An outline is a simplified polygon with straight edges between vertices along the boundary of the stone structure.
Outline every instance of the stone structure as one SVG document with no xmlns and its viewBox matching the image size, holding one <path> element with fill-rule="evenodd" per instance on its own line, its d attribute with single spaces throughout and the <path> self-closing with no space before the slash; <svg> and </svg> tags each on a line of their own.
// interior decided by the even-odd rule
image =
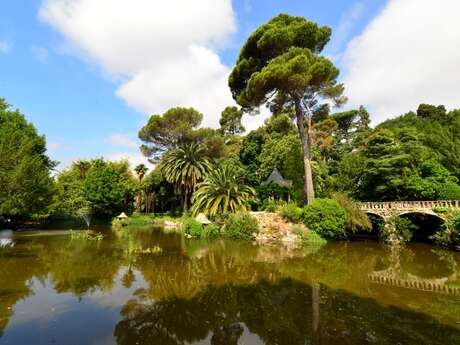
<svg viewBox="0 0 460 345">
<path fill-rule="evenodd" d="M 385 221 L 385 229 L 387 241 L 392 242 L 400 242 L 397 232 L 391 219 L 395 217 L 414 213 L 425 214 L 437 217 L 443 219 L 442 215 L 443 214 L 435 211 L 442 209 L 460 209 L 460 200 L 451 200 L 447 201 L 407 201 L 385 202 L 367 202 L 361 203 L 361 210 L 368 214 L 379 216 Z"/>
<path fill-rule="evenodd" d="M 409 274 L 405 277 L 402 278 L 399 274 L 395 274 L 390 268 L 386 270 L 372 273 L 368 275 L 368 279 L 373 283 L 392 286 L 409 289 L 454 295 L 460 295 L 460 289 L 456 287 L 452 287 L 448 285 L 449 278 L 445 277 L 436 279 L 428 279 Z"/>
<path fill-rule="evenodd" d="M 277 168 L 274 168 L 274 169 L 270 175 L 267 180 L 262 182 L 261 185 L 267 185 L 271 183 L 274 183 L 280 186 L 280 187 L 291 188 L 293 184 L 291 180 L 285 180 Z"/>
<path fill-rule="evenodd" d="M 456 200 L 454 201 L 408 201 L 386 202 L 365 202 L 361 204 L 361 208 L 364 212 L 382 217 L 384 219 L 394 216 L 400 216 L 405 214 L 416 213 L 427 214 L 435 216 L 439 215 L 434 211 L 438 208 L 445 208 L 449 209 L 456 208 L 460 209 L 460 201 Z"/>
</svg>

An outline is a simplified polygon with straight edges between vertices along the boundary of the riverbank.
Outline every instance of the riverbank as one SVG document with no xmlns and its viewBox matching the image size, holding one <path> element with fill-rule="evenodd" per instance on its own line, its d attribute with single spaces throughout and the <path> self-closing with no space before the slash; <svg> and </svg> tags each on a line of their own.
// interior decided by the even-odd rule
<svg viewBox="0 0 460 345">
<path fill-rule="evenodd" d="M 179 218 L 150 214 L 134 214 L 127 218 L 120 220 L 115 218 L 112 222 L 112 226 L 119 228 L 140 228 L 148 226 L 157 227 L 161 227 L 168 231 L 176 231 L 183 232 L 187 238 L 230 237 L 236 239 L 252 240 L 260 244 L 282 243 L 286 245 L 297 246 L 302 244 L 323 244 L 327 242 L 326 240 L 300 223 L 290 222 L 277 213 L 273 212 L 251 212 L 234 215 L 230 215 L 227 220 L 221 220 L 207 224 L 203 224 L 198 218 L 184 216 Z"/>
</svg>

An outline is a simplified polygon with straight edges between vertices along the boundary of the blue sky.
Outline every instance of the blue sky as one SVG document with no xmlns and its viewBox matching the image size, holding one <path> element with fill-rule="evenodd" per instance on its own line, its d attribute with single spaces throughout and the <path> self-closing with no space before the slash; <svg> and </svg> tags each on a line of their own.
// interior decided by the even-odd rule
<svg viewBox="0 0 460 345">
<path fill-rule="evenodd" d="M 409 85 L 384 99 L 369 91 L 371 85 L 376 86 L 376 79 L 387 75 L 387 60 L 400 59 L 400 54 L 379 59 L 379 51 L 386 43 L 390 52 L 393 45 L 402 46 L 415 35 L 417 31 L 401 35 L 392 31 L 399 18 L 405 18 L 408 11 L 420 11 L 420 15 L 433 12 L 433 1 L 420 0 L 415 8 L 414 0 L 364 0 L 360 1 L 342 0 L 233 0 L 171 0 L 167 1 L 135 0 L 107 7 L 109 0 L 25 0 L 3 0 L 0 13 L 0 95 L 16 108 L 20 109 L 47 139 L 50 157 L 62 162 L 60 168 L 67 166 L 73 159 L 103 156 L 109 159 L 128 157 L 134 165 L 143 160 L 138 151 L 137 131 L 147 121 L 149 113 L 160 112 L 170 106 L 192 104 L 205 114 L 204 125 L 216 125 L 219 110 L 229 101 L 225 81 L 242 44 L 251 32 L 270 18 L 281 12 L 302 16 L 333 28 L 334 37 L 324 52 L 344 71 L 343 80 L 350 83 L 350 106 L 363 103 L 376 111 L 377 121 L 382 119 L 384 111 L 393 116 L 403 108 L 408 110 L 420 99 L 443 102 L 452 106 L 456 105 L 444 96 L 431 97 L 422 87 L 420 94 L 413 95 L 406 90 L 417 90 L 417 85 Z M 262 119 L 247 119 L 250 128 L 258 125 Z M 425 58 L 419 57 L 421 66 L 433 63 Z M 388 42 L 376 42 L 378 37 L 388 37 Z M 194 5 L 194 9 L 187 9 L 184 1 Z M 434 8 L 451 13 L 453 8 Z M 457 6 L 454 1 L 444 0 L 452 6 Z M 424 45 L 431 44 L 429 34 Z M 392 90 L 394 83 L 385 87 Z M 398 103 L 398 94 L 403 95 Z"/>
</svg>

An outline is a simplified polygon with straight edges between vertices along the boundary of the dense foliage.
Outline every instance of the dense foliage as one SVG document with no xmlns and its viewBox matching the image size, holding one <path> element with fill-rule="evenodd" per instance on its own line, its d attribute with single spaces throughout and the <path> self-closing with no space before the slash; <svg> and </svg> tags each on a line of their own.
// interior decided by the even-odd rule
<svg viewBox="0 0 460 345">
<path fill-rule="evenodd" d="M 379 125 L 376 129 L 369 131 L 363 142 L 358 142 L 355 149 L 342 157 L 338 163 L 337 173 L 333 177 L 334 184 L 340 190 L 344 190 L 359 200 L 432 200 L 447 199 L 451 200 L 460 198 L 459 173 L 460 141 L 456 135 L 460 129 L 460 111 L 456 110 L 447 113 L 442 105 L 437 107 L 421 104 L 416 112 L 410 112 L 394 119 L 388 120 Z"/>
<path fill-rule="evenodd" d="M 181 146 L 174 150 L 167 152 L 162 159 L 161 168 L 162 173 L 168 182 L 176 186 L 176 189 L 181 192 L 182 200 L 182 206 L 185 213 L 188 209 L 188 201 L 189 197 L 194 191 L 198 183 L 204 179 L 206 175 L 211 169 L 211 164 L 205 153 L 203 146 L 195 143 Z"/>
<path fill-rule="evenodd" d="M 225 226 L 227 236 L 249 238 L 257 230 L 251 217 L 242 211 L 277 211 L 290 222 L 304 222 L 308 228 L 327 238 L 345 238 L 354 233 L 369 230 L 372 224 L 355 201 L 437 200 L 460 200 L 460 110 L 448 110 L 442 105 L 421 104 L 418 109 L 386 121 L 374 128 L 370 127 L 370 115 L 364 106 L 339 112 L 332 111 L 330 105 L 340 106 L 345 102 L 344 85 L 338 83 L 339 71 L 330 60 L 320 54 L 332 35 L 330 30 L 304 18 L 280 14 L 260 27 L 249 36 L 229 77 L 229 88 L 240 107 L 230 106 L 222 110 L 219 129 L 200 127 L 204 116 L 196 109 L 180 107 L 171 108 L 161 115 L 152 115 L 138 133 L 143 143 L 141 150 L 157 166 L 151 172 L 142 164 L 134 168 L 135 175 L 127 162 L 110 162 L 100 159 L 76 161 L 53 179 L 50 173 L 56 165 L 46 155 L 45 138 L 39 135 L 19 111 L 12 111 L 4 100 L 0 99 L 0 218 L 51 214 L 56 217 L 112 216 L 119 212 L 164 213 L 171 215 L 188 212 L 190 204 L 193 216 L 202 212 L 213 218 L 233 212 Z M 253 114 L 264 104 L 272 114 L 261 127 L 246 133 L 241 121 L 245 112 Z M 452 247 L 459 244 L 456 217 L 449 217 L 446 223 L 446 230 L 435 235 L 436 242 Z M 409 238 L 410 226 L 406 220 L 393 219 L 392 224 L 403 238 Z M 279 176 L 277 181 L 266 181 L 274 175 Z M 309 205 L 303 209 L 297 207 L 306 201 Z M 313 201 L 315 195 L 321 199 Z"/>
<path fill-rule="evenodd" d="M 317 199 L 312 204 L 305 206 L 303 213 L 304 222 L 307 228 L 317 233 L 324 238 L 335 239 L 342 239 L 346 238 L 346 225 L 347 221 L 345 212 L 335 200 L 327 199 Z"/>
<path fill-rule="evenodd" d="M 258 222 L 256 218 L 248 213 L 242 212 L 237 212 L 239 213 L 230 214 L 224 226 L 223 230 L 223 234 L 227 237 L 235 239 L 251 240 L 259 231 Z"/>
<path fill-rule="evenodd" d="M 337 106 L 341 105 L 347 100 L 342 95 L 344 89 L 343 85 L 337 83 L 339 71 L 329 59 L 319 55 L 330 38 L 331 29 L 327 27 L 319 27 L 316 23 L 309 21 L 302 17 L 295 17 L 285 14 L 280 14 L 267 22 L 249 36 L 241 51 L 236 64 L 229 78 L 229 85 L 236 102 L 247 109 L 254 109 L 272 100 L 272 108 L 280 110 L 289 109 L 295 116 L 301 142 L 304 171 L 304 178 L 303 201 L 310 204 L 314 199 L 315 195 L 313 183 L 311 157 L 313 134 L 315 130 L 316 117 L 321 115 L 329 108 L 326 100 L 330 100 Z"/>
<path fill-rule="evenodd" d="M 53 191 L 53 182 L 50 174 L 55 165 L 46 154 L 46 141 L 44 136 L 38 135 L 34 126 L 26 121 L 23 115 L 17 110 L 12 110 L 5 100 L 0 98 L 0 218 L 5 217 L 27 218 L 33 215 L 47 214 Z"/>
<path fill-rule="evenodd" d="M 81 160 L 73 163 L 70 168 L 62 172 L 57 176 L 56 183 L 57 192 L 55 196 L 55 200 L 53 210 L 53 215 L 57 217 L 83 217 L 89 215 L 104 218 L 108 218 L 122 211 L 127 211 L 132 210 L 134 206 L 133 202 L 137 190 L 134 178 L 127 161 L 111 162 L 104 161 L 103 159 L 98 159 L 89 161 Z"/>
<path fill-rule="evenodd" d="M 213 169 L 202 182 L 197 185 L 197 190 L 194 192 L 192 200 L 193 203 L 192 212 L 196 215 L 201 212 L 214 218 L 217 214 L 224 214 L 229 212 L 246 211 L 250 200 L 255 197 L 256 192 L 253 188 L 245 184 L 244 179 L 235 168 L 229 165 L 225 165 Z"/>
</svg>

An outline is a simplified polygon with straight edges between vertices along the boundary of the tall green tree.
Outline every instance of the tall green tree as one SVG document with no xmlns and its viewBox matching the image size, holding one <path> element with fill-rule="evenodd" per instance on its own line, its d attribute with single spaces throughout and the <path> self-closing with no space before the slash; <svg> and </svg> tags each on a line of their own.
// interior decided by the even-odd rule
<svg viewBox="0 0 460 345">
<path fill-rule="evenodd" d="M 211 168 L 211 163 L 206 155 L 204 147 L 195 143 L 182 146 L 177 149 L 170 151 L 163 156 L 161 163 L 161 170 L 163 174 L 168 182 L 175 185 L 177 190 L 180 191 L 182 200 L 181 202 L 183 211 L 185 214 L 188 210 L 188 200 L 195 189 L 196 185 L 204 178 Z"/>
<path fill-rule="evenodd" d="M 230 106 L 225 108 L 221 114 L 221 118 L 219 122 L 220 124 L 221 130 L 223 134 L 239 134 L 244 133 L 245 129 L 241 122 L 243 114 L 243 111 L 234 106 L 230 107 Z"/>
<path fill-rule="evenodd" d="M 25 119 L 24 115 L 17 110 L 12 110 L 4 99 L 0 99 L 0 217 L 4 216 L 29 217 L 34 214 L 47 214 L 47 208 L 50 204 L 53 191 L 53 181 L 50 174 L 56 164 L 46 154 L 46 141 L 44 136 L 38 135 L 34 126 Z"/>
<path fill-rule="evenodd" d="M 129 183 L 125 176 L 115 169 L 113 165 L 108 163 L 101 159 L 97 159 L 93 163 L 91 168 L 88 172 L 83 184 L 83 188 L 85 199 L 89 201 L 93 212 L 98 216 L 104 217 L 107 216 L 112 216 L 124 209 L 127 191 L 130 195 L 132 199 L 134 192 L 133 184 Z"/>
<path fill-rule="evenodd" d="M 147 123 L 139 132 L 139 137 L 144 143 L 141 147 L 141 151 L 154 162 L 158 162 L 162 154 L 169 150 L 177 149 L 180 145 L 184 145 L 193 142 L 197 135 L 197 129 L 201 123 L 203 116 L 200 112 L 192 108 L 175 107 L 168 110 L 162 115 L 152 115 Z"/>
<path fill-rule="evenodd" d="M 319 55 L 330 38 L 331 29 L 327 27 L 319 27 L 316 23 L 309 21 L 302 17 L 295 17 L 284 14 L 280 14 L 251 34 L 241 51 L 236 64 L 229 78 L 229 84 L 234 98 L 238 104 L 247 109 L 254 109 L 276 97 L 286 106 L 294 109 L 303 151 L 304 175 L 304 203 L 311 203 L 314 199 L 314 192 L 311 161 L 311 149 L 313 138 L 313 126 L 314 116 L 322 114 L 327 107 L 323 101 L 330 100 L 337 106 L 343 104 L 346 99 L 342 96 L 344 88 L 342 84 L 337 83 L 339 71 L 330 60 Z"/>
</svg>

